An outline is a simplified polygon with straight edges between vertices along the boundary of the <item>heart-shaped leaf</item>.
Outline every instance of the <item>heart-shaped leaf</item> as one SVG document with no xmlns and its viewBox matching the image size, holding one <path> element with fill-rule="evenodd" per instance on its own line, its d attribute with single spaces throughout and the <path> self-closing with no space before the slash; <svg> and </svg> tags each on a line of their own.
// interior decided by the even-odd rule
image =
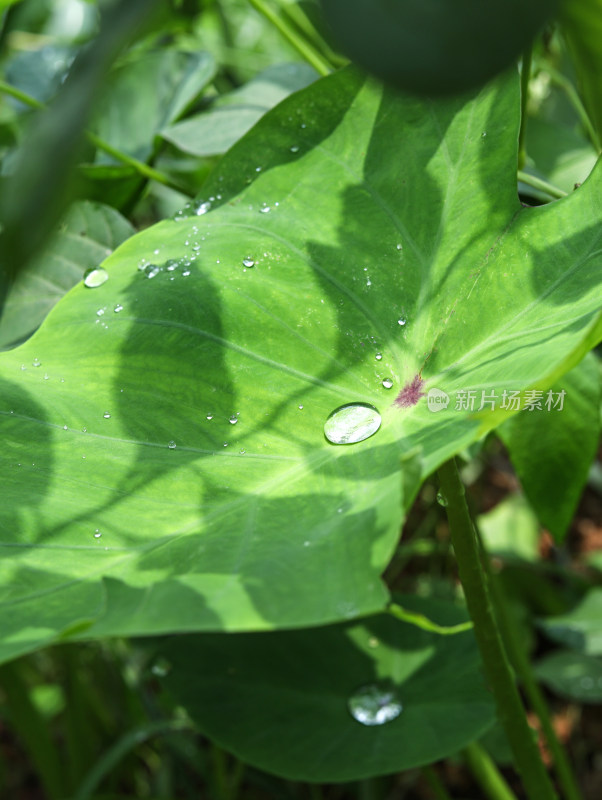
<svg viewBox="0 0 602 800">
<path fill-rule="evenodd" d="M 289 779 L 315 782 L 348 781 L 408 769 L 449 756 L 479 736 L 495 721 L 495 711 L 480 668 L 478 652 L 472 632 L 449 636 L 428 633 L 382 613 L 358 623 L 339 624 L 317 630 L 255 634 L 182 636 L 165 640 L 159 651 L 163 668 L 171 665 L 165 682 L 176 698 L 210 738 L 230 750 L 245 762 Z M 448 624 L 464 619 L 462 612 L 427 600 L 410 597 L 402 599 L 403 604 Z"/>
<path fill-rule="evenodd" d="M 521 208 L 516 195 L 516 146 L 519 106 L 517 77 L 502 79 L 475 96 L 441 102 L 422 102 L 385 91 L 347 69 L 292 96 L 267 115 L 225 158 L 198 213 L 163 222 L 128 240 L 105 263 L 108 280 L 96 288 L 76 287 L 61 301 L 32 340 L 1 358 L 3 448 L 0 472 L 11 502 L 1 508 L 5 605 L 0 624 L 6 653 L 25 650 L 93 621 L 85 636 L 205 630 L 248 630 L 321 624 L 381 610 L 388 596 L 379 578 L 397 542 L 402 514 L 423 477 L 498 421 L 492 395 L 549 385 L 599 338 L 599 168 L 574 195 L 543 208 Z M 338 407 L 356 403 L 380 417 L 380 428 L 359 442 L 358 417 L 344 415 L 343 446 L 324 438 L 324 424 Z"/>
</svg>

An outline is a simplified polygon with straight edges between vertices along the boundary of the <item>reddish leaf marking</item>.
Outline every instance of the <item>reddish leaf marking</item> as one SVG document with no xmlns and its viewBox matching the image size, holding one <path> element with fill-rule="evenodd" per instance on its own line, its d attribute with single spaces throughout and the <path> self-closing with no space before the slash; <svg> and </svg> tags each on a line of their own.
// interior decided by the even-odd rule
<svg viewBox="0 0 602 800">
<path fill-rule="evenodd" d="M 419 399 L 425 395 L 425 393 L 422 389 L 424 382 L 418 373 L 412 381 L 406 384 L 401 391 L 395 401 L 395 405 L 401 408 L 408 408 L 417 404 Z"/>
</svg>

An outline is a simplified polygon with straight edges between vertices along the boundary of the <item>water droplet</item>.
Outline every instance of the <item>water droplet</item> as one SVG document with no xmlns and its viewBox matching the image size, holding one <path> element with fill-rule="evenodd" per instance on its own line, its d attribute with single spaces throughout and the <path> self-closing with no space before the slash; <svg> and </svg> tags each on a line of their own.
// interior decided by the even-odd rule
<svg viewBox="0 0 602 800">
<path fill-rule="evenodd" d="M 376 353 L 375 355 L 375 359 L 379 361 L 382 360 L 382 354 L 380 353 Z"/>
<path fill-rule="evenodd" d="M 250 268 L 254 267 L 255 263 L 254 260 L 249 257 L 245 257 L 242 262 L 244 267 Z"/>
<path fill-rule="evenodd" d="M 174 271 L 176 268 L 177 270 L 178 262 L 172 259 L 170 259 L 165 264 L 167 271 Z"/>
<path fill-rule="evenodd" d="M 114 313 L 118 313 L 123 310 L 123 306 L 122 305 L 118 303 L 114 308 Z"/>
<path fill-rule="evenodd" d="M 301 404 L 298 406 L 299 410 L 303 410 L 304 406 Z"/>
<path fill-rule="evenodd" d="M 269 206 L 266 206 L 259 209 L 260 213 L 269 213 L 271 209 Z"/>
<path fill-rule="evenodd" d="M 96 315 L 99 317 L 103 316 L 105 312 L 103 308 L 101 308 L 97 310 Z"/>
<path fill-rule="evenodd" d="M 366 726 L 375 726 L 382 725 L 395 719 L 401 714 L 403 707 L 397 696 L 393 687 L 385 684 L 371 684 L 362 687 L 355 691 L 349 699 L 348 706 L 350 712 L 354 719 Z"/>
<path fill-rule="evenodd" d="M 487 132 L 482 132 L 481 137 L 482 138 L 486 138 L 487 134 Z"/>
<path fill-rule="evenodd" d="M 138 270 L 143 271 L 146 269 L 147 263 L 146 259 L 144 258 L 143 258 L 139 261 L 138 266 Z"/>
<path fill-rule="evenodd" d="M 399 242 L 396 246 L 396 249 L 399 251 L 401 251 L 403 248 L 402 244 L 400 243 Z"/>
<path fill-rule="evenodd" d="M 389 378 L 387 378 L 382 381 L 382 386 L 386 389 L 391 389 L 393 385 L 393 381 Z"/>
<path fill-rule="evenodd" d="M 207 420 L 211 420 L 213 417 L 213 415 L 211 414 L 207 414 L 206 417 Z"/>
<path fill-rule="evenodd" d="M 101 538 L 102 534 L 100 530 L 98 529 L 96 529 L 94 533 L 94 538 L 98 539 Z"/>
<path fill-rule="evenodd" d="M 44 380 L 49 380 L 49 376 L 48 373 L 45 373 L 43 377 Z"/>
<path fill-rule="evenodd" d="M 21 364 L 21 370 L 26 370 L 27 368 L 25 364 Z"/>
<path fill-rule="evenodd" d="M 381 417 L 377 409 L 367 403 L 349 403 L 334 410 L 327 419 L 324 426 L 324 432 L 327 439 L 334 444 L 347 444 L 360 442 L 370 437 L 378 431 L 381 425 Z"/>
<path fill-rule="evenodd" d="M 68 426 L 66 425 L 64 425 L 63 428 L 63 430 L 67 431 L 68 430 Z"/>
<path fill-rule="evenodd" d="M 197 206 L 196 210 L 196 214 L 198 215 L 202 215 L 208 212 L 211 208 L 211 203 L 209 202 L 202 202 Z"/>
<path fill-rule="evenodd" d="M 100 266 L 95 268 L 91 268 L 85 271 L 84 276 L 84 285 L 89 288 L 96 288 L 102 285 L 108 280 L 109 276 L 106 270 Z"/>
<path fill-rule="evenodd" d="M 188 269 L 184 270 L 183 269 L 182 276 L 184 277 L 188 277 L 191 273 L 192 272 Z"/>
<path fill-rule="evenodd" d="M 103 415 L 103 416 L 105 419 L 109 419 L 111 416 L 112 415 L 108 412 L 105 412 Z"/>
<path fill-rule="evenodd" d="M 299 146 L 295 145 L 294 145 L 290 147 L 290 151 L 291 153 L 295 153 L 299 152 Z"/>
<path fill-rule="evenodd" d="M 155 676 L 160 678 L 167 676 L 171 669 L 171 665 L 166 659 L 160 658 L 152 665 L 151 669 L 151 673 Z"/>
<path fill-rule="evenodd" d="M 446 496 L 445 496 L 443 492 L 439 491 L 436 496 L 437 503 L 443 507 L 447 507 L 448 505 L 448 500 Z"/>
<path fill-rule="evenodd" d="M 229 419 L 230 424 L 235 425 L 233 424 L 237 424 L 238 420 L 238 418 L 236 415 L 232 415 Z"/>
<path fill-rule="evenodd" d="M 397 322 L 399 326 L 405 326 L 406 324 L 406 319 L 401 317 L 401 318 L 398 319 Z"/>
<path fill-rule="evenodd" d="M 34 358 L 32 362 L 32 366 L 35 367 L 40 367 L 41 365 L 41 363 L 39 359 L 38 358 Z"/>
<path fill-rule="evenodd" d="M 159 266 L 155 264 L 149 264 L 145 267 L 144 272 L 147 278 L 151 279 L 155 277 L 162 270 Z"/>
<path fill-rule="evenodd" d="M 246 452 L 246 450 L 244 449 L 240 449 L 239 453 L 240 455 L 244 455 Z"/>
<path fill-rule="evenodd" d="M 168 446 L 169 449 L 176 449 L 176 443 L 174 440 L 170 440 L 172 441 L 169 441 Z"/>
</svg>

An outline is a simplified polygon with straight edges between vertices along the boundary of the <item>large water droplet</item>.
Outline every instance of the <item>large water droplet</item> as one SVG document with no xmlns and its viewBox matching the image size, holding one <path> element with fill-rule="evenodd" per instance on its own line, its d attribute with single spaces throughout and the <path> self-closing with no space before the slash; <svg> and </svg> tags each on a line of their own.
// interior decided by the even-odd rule
<svg viewBox="0 0 602 800">
<path fill-rule="evenodd" d="M 349 698 L 348 705 L 349 710 L 354 719 L 366 726 L 375 726 L 382 725 L 395 719 L 401 714 L 403 707 L 392 686 L 384 684 L 370 684 L 360 688 Z"/>
<path fill-rule="evenodd" d="M 89 288 L 96 288 L 102 285 L 108 280 L 109 276 L 106 270 L 100 266 L 95 268 L 91 268 L 85 271 L 84 276 L 84 285 Z"/>
<path fill-rule="evenodd" d="M 389 389 L 393 387 L 393 381 L 389 378 L 387 378 L 382 381 L 383 388 Z"/>
<path fill-rule="evenodd" d="M 347 444 L 360 442 L 370 437 L 378 431 L 381 425 L 381 417 L 377 409 L 367 403 L 349 403 L 334 410 L 327 419 L 324 426 L 324 432 L 327 439 L 334 444 Z"/>
</svg>

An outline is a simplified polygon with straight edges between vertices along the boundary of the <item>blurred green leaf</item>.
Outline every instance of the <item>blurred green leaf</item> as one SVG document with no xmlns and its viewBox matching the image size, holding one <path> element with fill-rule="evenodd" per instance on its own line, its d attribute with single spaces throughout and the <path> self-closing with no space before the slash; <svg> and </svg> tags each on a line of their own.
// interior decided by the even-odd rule
<svg viewBox="0 0 602 800">
<path fill-rule="evenodd" d="M 519 558 L 528 561 L 535 561 L 538 556 L 539 525 L 536 517 L 523 495 L 519 494 L 512 494 L 501 502 L 492 510 L 478 517 L 477 522 L 488 552 L 492 555 L 513 559 Z"/>
<path fill-rule="evenodd" d="M 550 638 L 586 655 L 602 655 L 602 588 L 594 588 L 589 591 L 578 605 L 571 611 L 565 614 L 553 617 L 542 618 L 538 620 L 538 625 Z"/>
<path fill-rule="evenodd" d="M 565 392 L 562 409 L 547 408 L 542 400 L 542 410 L 522 411 L 511 418 L 501 426 L 498 432 L 508 449 L 513 464 L 529 501 L 541 522 L 559 542 L 563 540 L 587 480 L 589 470 L 597 450 L 600 428 L 600 413 L 601 389 L 600 372 L 596 357 L 589 353 L 578 366 L 564 375 L 560 382 L 551 388 L 555 401 L 561 392 Z"/>
<path fill-rule="evenodd" d="M 271 108 L 276 105 L 291 93 L 312 83 L 318 76 L 312 68 L 304 64 L 284 64 L 268 68 L 241 88 L 217 98 L 209 109 L 168 127 L 160 133 L 163 137 L 185 152 L 200 156 L 206 156 L 224 153 L 240 138 Z"/>
<path fill-rule="evenodd" d="M 404 90 L 430 94 L 457 93 L 484 83 L 512 65 L 554 11 L 557 3 L 553 0 L 450 0 L 395 0 L 322 0 L 326 21 L 330 24 L 333 34 L 349 57 L 378 77 Z"/>
<path fill-rule="evenodd" d="M 534 667 L 536 677 L 552 690 L 561 696 L 582 703 L 602 703 L 602 660 L 591 655 L 569 651 L 561 651 L 547 656 L 539 660 Z"/>
<path fill-rule="evenodd" d="M 74 204 L 42 253 L 30 262 L 25 270 L 21 271 L 7 298 L 4 313 L 0 320 L 0 349 L 12 346 L 26 338 L 39 326 L 49 311 L 66 292 L 81 280 L 85 269 L 99 265 L 117 246 L 134 233 L 134 229 L 125 218 L 111 207 L 82 200 Z"/>
</svg>

